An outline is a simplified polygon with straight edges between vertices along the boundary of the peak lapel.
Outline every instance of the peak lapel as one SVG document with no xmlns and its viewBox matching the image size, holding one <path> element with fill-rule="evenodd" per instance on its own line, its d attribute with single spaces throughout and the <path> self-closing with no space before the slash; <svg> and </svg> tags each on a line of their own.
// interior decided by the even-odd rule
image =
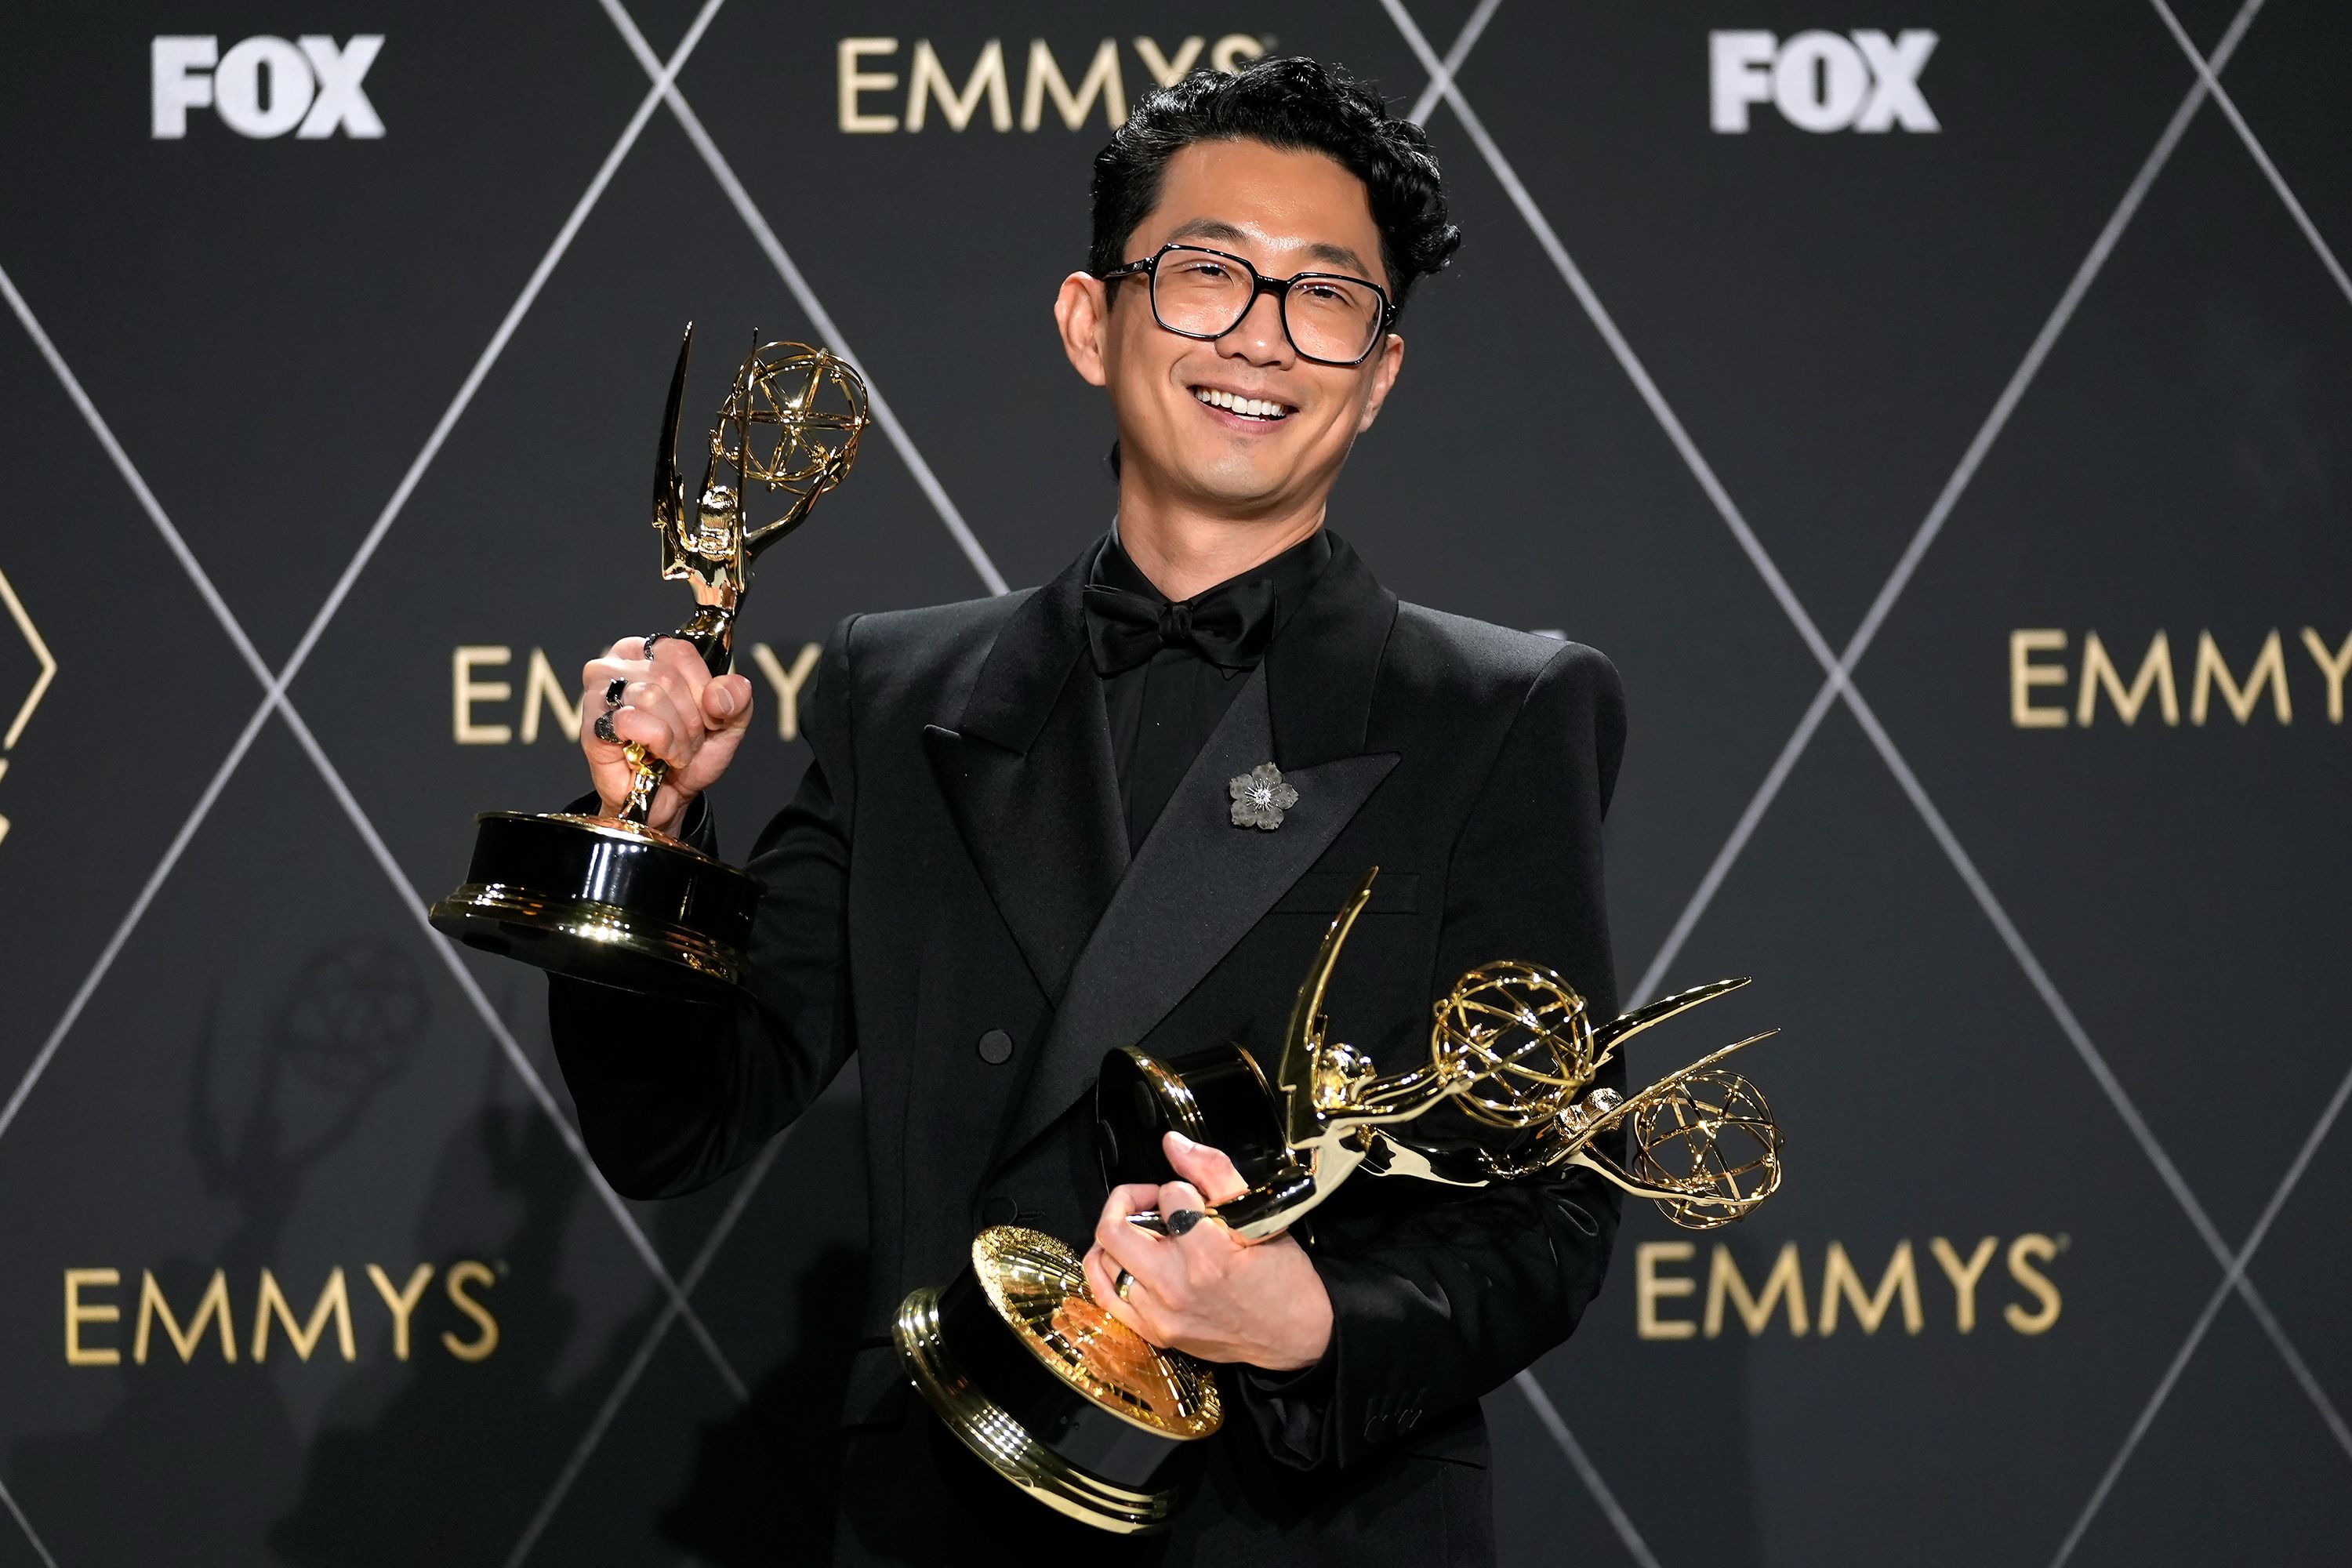
<svg viewBox="0 0 2352 1568">
<path fill-rule="evenodd" d="M 1073 965 L 1127 868 L 1129 857 L 1100 684 L 1086 662 L 1080 597 L 1088 555 L 1034 594 L 1006 622 L 980 672 L 955 730 L 927 726 L 925 742 L 932 771 L 978 871 L 1045 993 L 1057 1001 Z"/>
<path fill-rule="evenodd" d="M 1105 1050 L 1140 1040 L 1224 957 L 1325 851 L 1395 765 L 1397 753 L 1362 752 L 1373 681 L 1396 605 L 1349 549 L 1335 538 L 1333 561 L 1203 747 L 1141 847 L 1076 963 L 998 1153 L 1000 1161 L 1017 1152 L 1090 1088 Z M 1231 821 L 1228 781 L 1272 759 L 1300 795 L 1276 831 L 1235 827 Z M 1287 711 L 1274 705 L 1291 692 Z"/>
</svg>

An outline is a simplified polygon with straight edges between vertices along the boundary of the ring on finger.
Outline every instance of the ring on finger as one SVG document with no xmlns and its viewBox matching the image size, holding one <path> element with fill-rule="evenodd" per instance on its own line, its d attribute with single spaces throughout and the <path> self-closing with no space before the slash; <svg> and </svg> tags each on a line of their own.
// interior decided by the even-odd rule
<svg viewBox="0 0 2352 1568">
<path fill-rule="evenodd" d="M 604 702 L 608 710 L 620 706 L 627 685 L 626 677 L 615 676 L 609 680 L 604 694 Z"/>
<path fill-rule="evenodd" d="M 653 659 L 655 646 L 664 638 L 677 639 L 677 633 L 665 631 L 657 631 L 643 637 L 642 641 L 641 657 L 648 660 Z"/>
<path fill-rule="evenodd" d="M 1131 1300 L 1130 1290 L 1136 1280 L 1131 1272 L 1122 1268 L 1118 1272 L 1115 1281 L 1114 1289 L 1116 1295 L 1122 1300 Z"/>
<path fill-rule="evenodd" d="M 615 745 L 625 745 L 625 741 L 617 733 L 613 723 L 614 710 L 608 709 L 597 716 L 593 726 L 593 731 L 598 739 L 607 744 Z"/>
</svg>

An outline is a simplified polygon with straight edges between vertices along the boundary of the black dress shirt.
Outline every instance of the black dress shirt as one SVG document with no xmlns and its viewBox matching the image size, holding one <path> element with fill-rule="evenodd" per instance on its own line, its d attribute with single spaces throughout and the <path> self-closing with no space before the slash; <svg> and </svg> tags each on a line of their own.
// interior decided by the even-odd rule
<svg viewBox="0 0 2352 1568">
<path fill-rule="evenodd" d="M 1306 540 L 1263 563 L 1181 603 L 1189 607 L 1221 599 L 1244 599 L 1255 612 L 1236 641 L 1240 649 L 1221 654 L 1226 662 L 1214 664 L 1190 642 L 1161 647 L 1141 662 L 1107 672 L 1099 650 L 1094 662 L 1102 680 L 1116 769 L 1130 852 L 1140 846 L 1199 752 L 1288 616 L 1310 592 L 1331 556 L 1330 538 L 1320 528 Z M 1105 536 L 1089 573 L 1088 584 L 1142 596 L 1164 610 L 1171 603 L 1125 552 L 1114 532 Z M 1087 612 L 1091 624 L 1099 618 L 1092 605 Z"/>
</svg>

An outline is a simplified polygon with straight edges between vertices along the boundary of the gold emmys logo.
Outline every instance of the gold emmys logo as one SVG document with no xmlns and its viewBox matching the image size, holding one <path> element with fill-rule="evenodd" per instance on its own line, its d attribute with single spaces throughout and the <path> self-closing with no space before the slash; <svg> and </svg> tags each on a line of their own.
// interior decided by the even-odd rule
<svg viewBox="0 0 2352 1568">
<path fill-rule="evenodd" d="M 0 732 L 0 779 L 5 779 L 15 747 L 58 671 L 58 665 L 5 574 L 0 572 L 0 600 L 37 662 L 38 671 L 15 711 L 5 732 Z M 0 815 L 0 842 L 7 837 L 11 825 L 5 815 Z"/>
<path fill-rule="evenodd" d="M 2152 699 L 2164 725 L 2178 728 L 2183 712 L 2172 643 L 2166 630 L 2156 630 L 2128 682 L 2097 630 L 2084 633 L 2078 676 L 2069 670 L 2070 634 L 2063 628 L 2018 628 L 2009 634 L 2010 711 L 2013 726 L 2021 729 L 2090 727 L 2097 721 L 2102 701 L 2126 728 L 2135 725 Z M 2238 725 L 2246 726 L 2264 705 L 2280 726 L 2294 721 L 2288 658 L 2281 631 L 2272 628 L 2241 680 L 2209 629 L 2197 633 L 2188 713 L 2192 726 L 2206 726 L 2216 693 Z M 2352 671 L 2352 633 L 2333 648 L 2316 628 L 2301 627 L 2300 643 L 2316 671 L 2319 692 L 2330 725 L 2344 724 L 2346 676 Z M 2043 688 L 2073 689 L 2073 702 L 2045 700 L 2038 695 Z"/>
<path fill-rule="evenodd" d="M 152 1352 L 162 1360 L 154 1331 L 157 1328 L 183 1363 L 192 1363 L 212 1336 L 224 1363 L 237 1363 L 242 1342 L 252 1363 L 267 1362 L 274 1335 L 281 1334 L 299 1362 L 309 1363 L 331 1326 L 342 1361 L 359 1359 L 351 1294 L 343 1268 L 333 1268 L 305 1318 L 300 1320 L 272 1269 L 260 1268 L 250 1320 L 250 1339 L 242 1339 L 236 1331 L 226 1270 L 215 1268 L 184 1319 L 173 1309 L 152 1270 L 142 1270 L 129 1353 L 132 1364 L 146 1365 Z M 116 1366 L 124 1361 L 118 1326 L 124 1319 L 123 1271 L 110 1267 L 63 1270 L 65 1360 L 70 1366 Z M 436 1336 L 446 1353 L 461 1362 L 479 1363 L 495 1352 L 501 1338 L 499 1322 L 478 1293 L 497 1284 L 506 1266 L 463 1258 L 441 1275 L 447 1303 L 467 1321 L 464 1334 L 445 1330 Z M 399 1286 L 379 1264 L 368 1263 L 363 1270 L 389 1316 L 393 1358 L 404 1363 L 411 1355 L 413 1321 L 436 1273 L 433 1263 L 418 1263 Z"/>
<path fill-rule="evenodd" d="M 1647 1341 L 1719 1339 L 1733 1316 L 1750 1338 L 1767 1334 L 1779 1320 L 1791 1338 L 1834 1336 L 1848 1314 L 1864 1337 L 1875 1335 L 1892 1313 L 1898 1313 L 1905 1335 L 1918 1336 L 1928 1327 L 1927 1305 L 1914 1246 L 1907 1237 L 1898 1242 L 1874 1286 L 1868 1286 L 1842 1241 L 1831 1240 L 1821 1258 L 1818 1290 L 1808 1288 L 1801 1250 L 1796 1241 L 1784 1242 L 1759 1286 L 1752 1288 L 1727 1244 L 1715 1243 L 1704 1277 L 1690 1271 L 1698 1251 L 1691 1241 L 1644 1242 L 1637 1246 L 1634 1276 L 1637 1336 Z M 1995 1258 L 2002 1255 L 2008 1279 L 2021 1294 L 2001 1305 L 2000 1318 L 2013 1333 L 2030 1337 L 2048 1332 L 2063 1313 L 2063 1294 L 2043 1268 L 2068 1248 L 2068 1237 L 2027 1232 L 2011 1238 L 2004 1251 L 1997 1236 L 1981 1237 L 1965 1258 L 1947 1237 L 1933 1237 L 1927 1247 L 1950 1298 L 1950 1325 L 1961 1336 L 1974 1332 L 1979 1318 L 1979 1290 Z M 1679 1315 L 1694 1304 L 1700 1308 L 1697 1318 Z"/>
<path fill-rule="evenodd" d="M 959 87 L 929 38 L 916 40 L 905 71 L 868 68 L 868 62 L 897 64 L 902 42 L 896 37 L 856 37 L 836 42 L 838 131 L 850 135 L 925 132 L 933 108 L 953 132 L 965 132 L 985 101 L 990 126 L 997 132 L 1011 132 L 1014 123 L 1006 53 L 1002 38 L 988 38 Z M 1098 103 L 1107 127 L 1115 130 L 1125 121 L 1129 109 L 1117 38 L 1100 38 L 1073 87 L 1048 41 L 1029 39 L 1018 123 L 1022 131 L 1032 133 L 1042 128 L 1047 98 L 1067 131 L 1078 131 Z M 1129 40 L 1144 76 L 1160 87 L 1171 86 L 1203 62 L 1226 73 L 1267 51 L 1273 38 L 1231 32 L 1211 42 L 1203 36 L 1185 37 L 1171 53 L 1148 36 Z"/>
<path fill-rule="evenodd" d="M 531 647 L 525 667 L 520 710 L 504 706 L 515 700 L 515 682 L 490 675 L 511 672 L 516 652 L 510 645 L 457 645 L 451 659 L 453 742 L 461 745 L 536 744 L 544 730 L 567 743 L 577 744 L 581 694 L 561 682 L 542 647 Z M 769 643 L 752 643 L 750 659 L 772 692 L 777 737 L 789 742 L 799 736 L 799 699 L 822 654 L 821 643 L 803 642 L 788 666 Z"/>
</svg>

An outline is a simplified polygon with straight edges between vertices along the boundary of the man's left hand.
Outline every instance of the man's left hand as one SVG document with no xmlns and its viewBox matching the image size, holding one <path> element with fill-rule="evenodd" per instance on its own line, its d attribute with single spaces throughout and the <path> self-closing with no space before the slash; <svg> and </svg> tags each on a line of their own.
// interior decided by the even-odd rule
<svg viewBox="0 0 2352 1568">
<path fill-rule="evenodd" d="M 1161 1185 L 1129 1184 L 1111 1191 L 1083 1265 L 1097 1301 L 1155 1345 L 1179 1350 L 1213 1363 L 1246 1363 L 1273 1373 L 1302 1369 L 1319 1362 L 1330 1343 L 1334 1320 L 1329 1297 L 1306 1252 L 1286 1234 L 1255 1245 L 1245 1244 L 1212 1215 L 1181 1235 L 1155 1235 L 1129 1223 L 1129 1215 L 1155 1209 L 1164 1217 L 1237 1198 L 1248 1189 L 1225 1153 L 1170 1131 L 1163 1139 L 1166 1156 L 1181 1179 Z M 1114 1289 L 1122 1268 L 1133 1277 L 1123 1300 Z"/>
</svg>

